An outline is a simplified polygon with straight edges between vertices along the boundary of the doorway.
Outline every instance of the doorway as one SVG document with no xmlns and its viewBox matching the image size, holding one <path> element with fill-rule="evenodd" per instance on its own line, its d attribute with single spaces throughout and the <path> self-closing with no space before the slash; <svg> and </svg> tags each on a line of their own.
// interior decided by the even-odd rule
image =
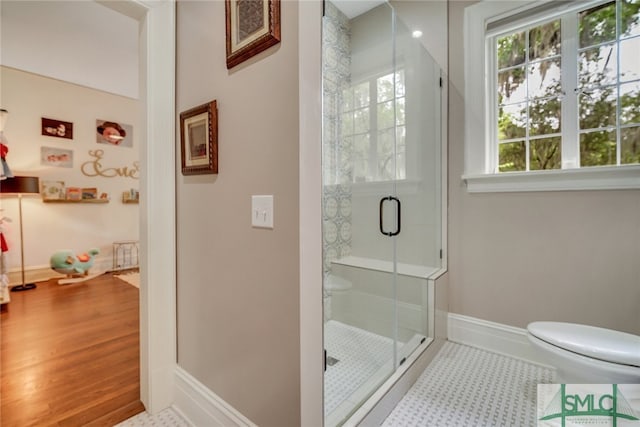
<svg viewBox="0 0 640 427">
<path fill-rule="evenodd" d="M 140 22 L 139 40 L 141 101 L 145 104 L 144 113 L 146 124 L 141 130 L 141 148 L 140 153 L 141 173 L 139 186 L 141 195 L 140 212 L 140 259 L 141 277 L 140 310 L 141 398 L 148 412 L 155 413 L 172 404 L 173 376 L 176 361 L 175 302 L 175 261 L 175 176 L 165 172 L 175 168 L 174 50 L 166 47 L 175 45 L 175 5 L 173 1 L 165 0 L 160 1 L 132 0 L 121 2 L 100 1 L 103 5 L 135 19 Z"/>
<path fill-rule="evenodd" d="M 173 48 L 175 44 L 175 2 L 171 0 L 130 0 L 122 2 L 98 1 L 102 4 L 139 21 L 141 25 L 140 36 L 140 71 L 141 81 L 145 82 L 141 98 L 146 107 L 146 127 L 142 140 L 140 158 L 142 172 L 140 178 L 140 273 L 140 353 L 141 399 L 148 413 L 155 414 L 173 404 L 174 373 L 177 361 L 176 312 L 175 174 L 165 172 L 176 168 L 175 144 L 175 52 Z"/>
</svg>

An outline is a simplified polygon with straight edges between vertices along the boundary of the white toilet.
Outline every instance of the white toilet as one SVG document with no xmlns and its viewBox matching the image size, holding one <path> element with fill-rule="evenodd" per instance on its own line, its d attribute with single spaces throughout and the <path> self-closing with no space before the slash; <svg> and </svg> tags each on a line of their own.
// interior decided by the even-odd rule
<svg viewBox="0 0 640 427">
<path fill-rule="evenodd" d="M 324 293 L 323 291 L 324 311 L 324 320 L 325 322 L 332 318 L 332 296 L 346 292 L 352 288 L 352 283 L 347 279 L 328 273 L 325 277 L 323 281 Z"/>
<path fill-rule="evenodd" d="M 556 368 L 556 383 L 573 384 L 635 384 L 640 383 L 640 336 L 612 330 L 579 324 L 556 322 L 539 321 L 531 323 L 527 326 L 529 341 L 547 364 Z"/>
</svg>

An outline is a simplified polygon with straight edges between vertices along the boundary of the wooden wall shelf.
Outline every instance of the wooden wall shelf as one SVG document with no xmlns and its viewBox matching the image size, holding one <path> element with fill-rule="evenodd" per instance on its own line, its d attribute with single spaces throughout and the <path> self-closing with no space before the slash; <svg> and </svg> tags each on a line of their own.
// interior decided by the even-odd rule
<svg viewBox="0 0 640 427">
<path fill-rule="evenodd" d="M 109 203 L 109 199 L 93 199 L 73 200 L 59 199 L 47 200 L 43 200 L 44 203 L 92 203 L 96 204 L 105 203 Z"/>
<path fill-rule="evenodd" d="M 122 203 L 125 204 L 139 204 L 139 201 L 137 200 L 123 200 Z"/>
</svg>

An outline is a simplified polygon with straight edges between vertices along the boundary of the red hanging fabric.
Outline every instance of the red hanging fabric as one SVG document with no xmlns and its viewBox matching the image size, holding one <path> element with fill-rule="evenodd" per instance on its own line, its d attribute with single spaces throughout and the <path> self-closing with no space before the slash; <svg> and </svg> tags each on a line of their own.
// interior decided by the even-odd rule
<svg viewBox="0 0 640 427">
<path fill-rule="evenodd" d="M 5 239 L 3 234 L 1 232 L 0 235 L 0 246 L 1 252 L 6 252 L 8 251 L 8 247 Z"/>
</svg>

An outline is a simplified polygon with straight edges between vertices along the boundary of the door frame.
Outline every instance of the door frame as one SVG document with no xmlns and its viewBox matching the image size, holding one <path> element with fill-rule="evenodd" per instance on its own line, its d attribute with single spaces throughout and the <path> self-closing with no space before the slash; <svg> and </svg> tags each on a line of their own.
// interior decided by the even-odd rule
<svg viewBox="0 0 640 427">
<path fill-rule="evenodd" d="M 300 331 L 301 425 L 310 426 L 324 426 L 323 380 L 324 374 L 323 341 L 322 254 L 322 171 L 321 166 L 322 104 L 321 45 L 322 1 L 300 1 L 298 8 L 299 28 L 305 28 L 299 34 L 299 162 L 300 166 L 299 185 L 300 239 L 299 243 L 300 271 Z"/>
<path fill-rule="evenodd" d="M 142 145 L 141 160 L 142 169 L 141 182 L 140 226 L 141 262 L 140 323 L 140 361 L 141 399 L 148 412 L 154 414 L 170 406 L 173 402 L 174 379 L 177 359 L 176 302 L 176 260 L 175 129 L 175 2 L 171 0 L 156 1 L 146 0 L 139 3 L 147 9 L 145 22 L 141 22 L 140 42 L 141 58 L 141 80 L 146 80 L 146 90 L 143 90 L 147 121 L 145 141 Z"/>
<path fill-rule="evenodd" d="M 175 372 L 177 363 L 176 298 L 176 217 L 175 172 L 176 168 L 175 139 L 175 0 L 128 0 L 121 2 L 106 0 L 96 0 L 102 4 L 138 21 L 140 25 L 139 38 L 139 63 L 140 101 L 143 106 L 141 114 L 146 125 L 142 128 L 140 160 L 141 164 L 140 189 L 140 270 L 141 274 L 140 301 L 140 398 L 148 413 L 155 414 L 170 406 L 174 400 Z"/>
</svg>

